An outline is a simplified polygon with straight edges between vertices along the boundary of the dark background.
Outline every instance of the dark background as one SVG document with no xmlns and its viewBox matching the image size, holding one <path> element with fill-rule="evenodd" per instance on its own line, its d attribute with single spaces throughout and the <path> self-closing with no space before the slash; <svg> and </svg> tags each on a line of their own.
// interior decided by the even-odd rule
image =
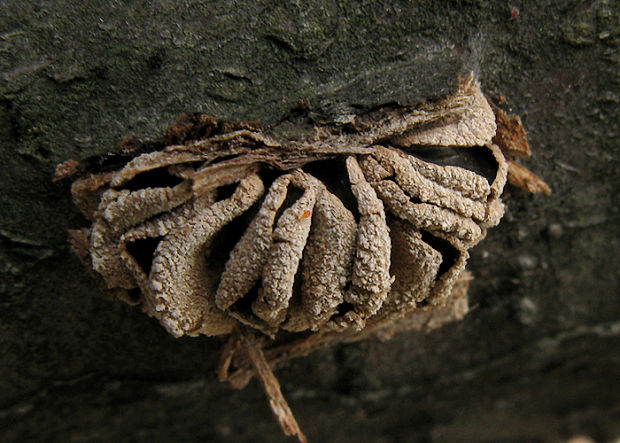
<svg viewBox="0 0 620 443">
<path fill-rule="evenodd" d="M 506 98 L 505 109 L 522 117 L 535 156 L 523 162 L 552 186 L 550 198 L 507 187 L 507 216 L 473 252 L 469 267 L 476 277 L 470 289 L 471 313 L 463 320 L 427 334 L 410 332 L 388 342 L 370 341 L 327 349 L 285 365 L 276 372 L 299 423 L 312 442 L 560 441 L 581 433 L 604 442 L 620 436 L 619 186 L 620 182 L 620 8 L 615 1 L 493 2 L 480 0 L 441 2 L 345 1 L 287 2 L 265 1 L 97 1 L 70 2 L 54 1 L 0 1 L 0 384 L 0 441 L 285 441 L 256 381 L 242 391 L 231 391 L 214 377 L 220 341 L 206 337 L 175 339 L 138 310 L 104 298 L 67 246 L 65 230 L 85 224 L 70 200 L 69 183 L 51 183 L 55 165 L 70 158 L 79 159 L 113 150 L 126 134 L 154 140 L 184 112 L 200 112 L 231 120 L 259 119 L 269 125 L 304 100 L 324 119 L 389 101 L 417 101 L 454 91 L 457 74 L 473 70 L 492 99 Z"/>
</svg>

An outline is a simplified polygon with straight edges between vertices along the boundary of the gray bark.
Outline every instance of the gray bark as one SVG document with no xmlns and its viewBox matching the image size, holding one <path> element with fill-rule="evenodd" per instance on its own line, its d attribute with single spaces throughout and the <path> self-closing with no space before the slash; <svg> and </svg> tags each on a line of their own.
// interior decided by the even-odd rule
<svg viewBox="0 0 620 443">
<path fill-rule="evenodd" d="M 520 2 L 516 18 L 508 2 L 356 2 L 200 2 L 4 1 L 0 2 L 0 318 L 0 441 L 285 441 L 256 381 L 242 391 L 231 391 L 214 376 L 220 341 L 206 337 L 175 339 L 138 310 L 103 297 L 66 244 L 66 230 L 85 225 L 70 199 L 69 183 L 51 183 L 55 164 L 113 150 L 125 135 L 156 139 L 181 113 L 202 112 L 223 119 L 274 122 L 304 100 L 319 119 L 331 119 L 385 102 L 415 102 L 454 92 L 458 76 L 474 70 L 491 98 L 506 97 L 508 109 L 522 117 L 535 155 L 524 163 L 552 186 L 550 198 L 507 188 L 508 215 L 473 252 L 469 267 L 476 278 L 470 289 L 471 313 L 463 320 L 427 334 L 408 332 L 388 342 L 372 341 L 334 347 L 288 363 L 276 372 L 301 427 L 311 441 L 366 442 L 411 441 L 557 441 L 581 433 L 603 442 L 620 435 L 620 398 L 619 197 L 620 7 L 611 1 Z"/>
</svg>

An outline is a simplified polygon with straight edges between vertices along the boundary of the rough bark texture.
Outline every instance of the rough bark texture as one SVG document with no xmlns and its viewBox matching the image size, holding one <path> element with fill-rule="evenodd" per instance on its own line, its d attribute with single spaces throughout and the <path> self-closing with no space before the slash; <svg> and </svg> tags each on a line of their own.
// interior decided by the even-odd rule
<svg viewBox="0 0 620 443">
<path fill-rule="evenodd" d="M 115 148 L 125 134 L 154 139 L 183 112 L 203 112 L 223 119 L 275 121 L 303 102 L 318 120 L 346 119 L 347 114 L 387 102 L 414 102 L 455 92 L 458 75 L 474 70 L 490 97 L 520 116 L 529 133 L 534 158 L 523 161 L 552 187 L 551 197 L 533 196 L 509 187 L 505 220 L 473 252 L 469 267 L 475 277 L 470 289 L 471 312 L 464 320 L 427 334 L 408 332 L 388 342 L 371 341 L 333 347 L 293 361 L 276 373 L 308 441 L 556 441 L 581 433 L 602 441 L 620 436 L 620 301 L 619 292 L 620 211 L 619 190 L 620 10 L 614 1 L 557 1 L 539 8 L 533 0 L 510 3 L 478 1 L 448 2 L 314 2 L 113 2 L 3 1 L 0 25 L 0 439 L 4 441 L 285 441 L 256 381 L 240 392 L 220 384 L 214 374 L 221 342 L 207 337 L 174 339 L 157 323 L 131 307 L 103 298 L 66 243 L 66 230 L 84 224 L 71 202 L 68 183 L 51 183 L 54 166 L 61 161 L 104 153 Z"/>
</svg>

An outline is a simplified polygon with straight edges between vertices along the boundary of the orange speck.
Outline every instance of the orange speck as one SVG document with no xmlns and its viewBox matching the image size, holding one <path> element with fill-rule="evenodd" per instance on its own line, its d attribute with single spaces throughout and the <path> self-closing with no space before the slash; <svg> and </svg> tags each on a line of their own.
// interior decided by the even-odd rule
<svg viewBox="0 0 620 443">
<path fill-rule="evenodd" d="M 511 20 L 516 20 L 519 16 L 520 11 L 518 7 L 514 6 L 513 6 L 511 10 Z"/>
<path fill-rule="evenodd" d="M 312 212 L 309 210 L 305 210 L 302 215 L 301 218 L 304 219 L 309 218 L 311 216 Z"/>
</svg>

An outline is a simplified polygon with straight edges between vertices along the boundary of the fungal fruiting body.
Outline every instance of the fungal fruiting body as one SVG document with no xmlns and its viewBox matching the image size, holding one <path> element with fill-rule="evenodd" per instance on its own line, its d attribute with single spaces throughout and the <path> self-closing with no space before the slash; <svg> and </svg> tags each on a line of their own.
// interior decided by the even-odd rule
<svg viewBox="0 0 620 443">
<path fill-rule="evenodd" d="M 285 137 L 278 127 L 262 130 L 250 123 L 218 123 L 207 116 L 184 127 L 180 121 L 168 134 L 176 143 L 151 152 L 134 152 L 116 168 L 104 166 L 75 181 L 72 189 L 75 201 L 92 223 L 91 227 L 72 232 L 72 246 L 109 292 L 129 303 L 138 304 L 174 335 L 230 335 L 230 340 L 222 354 L 220 377 L 240 387 L 256 372 L 268 390 L 270 365 L 322 345 L 407 329 L 420 318 L 429 324 L 464 314 L 467 251 L 484 237 L 488 227 L 496 225 L 504 212 L 500 198 L 507 176 L 507 163 L 500 149 L 492 141 L 497 129 L 494 112 L 477 85 L 470 77 L 451 97 L 414 106 L 385 105 L 343 124 L 316 126 L 309 136 Z M 285 417 L 287 413 L 275 410 L 285 431 L 302 435 Z M 272 406 L 282 399 L 277 388 L 270 395 Z"/>
</svg>

